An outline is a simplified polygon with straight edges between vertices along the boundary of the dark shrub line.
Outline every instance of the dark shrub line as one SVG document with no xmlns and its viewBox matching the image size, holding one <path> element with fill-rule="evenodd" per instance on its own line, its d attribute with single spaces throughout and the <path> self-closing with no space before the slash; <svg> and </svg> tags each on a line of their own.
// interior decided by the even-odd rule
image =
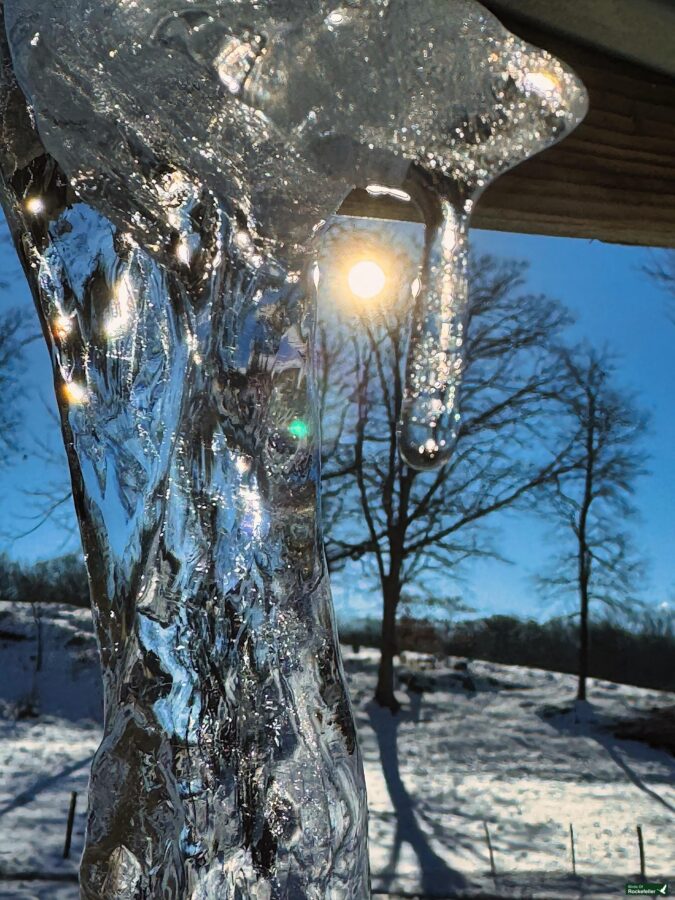
<svg viewBox="0 0 675 900">
<path fill-rule="evenodd" d="M 425 619 L 401 618 L 398 630 L 398 650 L 482 659 L 488 661 L 578 675 L 578 625 L 567 619 L 553 619 L 543 623 L 510 616 L 495 616 L 450 624 L 436 623 Z M 631 629 L 607 620 L 601 620 L 590 625 L 590 677 L 654 689 L 675 691 L 675 634 L 672 617 L 646 616 Z M 379 648 L 378 622 L 369 620 L 356 623 L 345 623 L 340 626 L 341 643 Z"/>
</svg>

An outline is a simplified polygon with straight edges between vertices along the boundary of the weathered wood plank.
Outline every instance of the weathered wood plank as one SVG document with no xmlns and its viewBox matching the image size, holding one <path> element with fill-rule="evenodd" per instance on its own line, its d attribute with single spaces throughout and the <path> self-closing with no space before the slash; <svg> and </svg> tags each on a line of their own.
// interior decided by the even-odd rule
<svg viewBox="0 0 675 900">
<path fill-rule="evenodd" d="M 473 220 L 475 227 L 575 237 L 631 244 L 675 247 L 675 79 L 515 21 L 504 21 L 510 29 L 532 43 L 550 50 L 575 68 L 589 90 L 590 106 L 587 118 L 570 137 L 499 178 L 478 201 Z M 343 214 L 417 219 L 416 210 L 382 198 L 374 198 L 362 191 L 353 193 L 342 207 Z"/>
</svg>

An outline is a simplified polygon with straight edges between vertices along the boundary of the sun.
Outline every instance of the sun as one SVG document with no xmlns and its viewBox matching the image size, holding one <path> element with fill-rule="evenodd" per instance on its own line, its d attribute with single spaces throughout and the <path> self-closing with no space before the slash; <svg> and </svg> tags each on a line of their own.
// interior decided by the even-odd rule
<svg viewBox="0 0 675 900">
<path fill-rule="evenodd" d="M 353 294 L 360 299 L 367 300 L 375 298 L 383 291 L 387 280 L 384 270 L 379 263 L 371 259 L 362 259 L 351 266 L 347 279 L 349 287 Z"/>
</svg>

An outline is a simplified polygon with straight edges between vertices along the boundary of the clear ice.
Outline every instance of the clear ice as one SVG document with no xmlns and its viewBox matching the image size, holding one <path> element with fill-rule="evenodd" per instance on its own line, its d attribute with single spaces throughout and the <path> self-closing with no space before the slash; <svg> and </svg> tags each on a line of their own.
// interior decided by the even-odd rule
<svg viewBox="0 0 675 900">
<path fill-rule="evenodd" d="M 451 454 L 459 413 L 466 302 L 466 237 L 472 205 L 492 178 L 568 133 L 585 114 L 585 92 L 574 74 L 558 60 L 512 36 L 474 0 L 348 0 L 340 7 L 317 0 L 4 0 L 0 158 L 3 203 L 34 294 L 54 363 L 55 381 L 89 575 L 105 686 L 105 736 L 93 764 L 80 890 L 83 898 L 227 898 L 361 900 L 369 895 L 365 784 L 337 645 L 320 525 L 320 442 L 313 356 L 315 297 L 307 272 L 325 225 L 352 188 L 377 185 L 418 205 L 428 228 L 420 289 L 412 308 L 406 391 L 399 432 L 401 454 L 415 468 L 437 467 Z"/>
</svg>

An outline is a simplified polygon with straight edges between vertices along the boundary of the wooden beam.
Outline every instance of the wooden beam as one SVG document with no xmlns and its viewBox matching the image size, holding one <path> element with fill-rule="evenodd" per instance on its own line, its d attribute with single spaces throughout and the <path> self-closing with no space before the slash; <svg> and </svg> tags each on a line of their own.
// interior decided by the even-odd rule
<svg viewBox="0 0 675 900">
<path fill-rule="evenodd" d="M 481 228 L 591 239 L 628 244 L 675 247 L 675 79 L 517 21 L 502 19 L 507 27 L 531 43 L 543 47 L 570 64 L 583 80 L 589 92 L 590 106 L 586 120 L 568 138 L 500 177 L 478 201 L 472 223 Z M 416 219 L 416 213 L 407 206 L 356 191 L 343 203 L 341 214 Z"/>
<path fill-rule="evenodd" d="M 610 55 L 628 60 L 652 70 L 675 77 L 675 54 L 673 48 L 673 35 L 675 31 L 675 4 L 670 0 L 591 0 L 585 3 L 578 0 L 480 0 L 484 5 L 513 30 L 518 30 L 518 23 L 525 23 L 544 31 L 568 39 L 571 43 L 589 45 Z"/>
</svg>

